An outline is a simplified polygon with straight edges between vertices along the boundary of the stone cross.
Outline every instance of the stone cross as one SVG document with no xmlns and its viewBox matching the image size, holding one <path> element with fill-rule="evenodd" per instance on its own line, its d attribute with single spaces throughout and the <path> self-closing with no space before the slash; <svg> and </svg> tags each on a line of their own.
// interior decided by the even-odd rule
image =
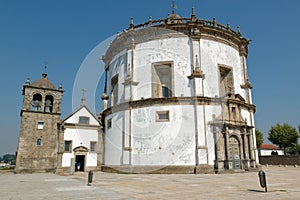
<svg viewBox="0 0 300 200">
<path fill-rule="evenodd" d="M 82 91 L 81 106 L 85 105 L 85 101 L 86 101 L 85 95 L 86 89 L 83 88 Z"/>
</svg>

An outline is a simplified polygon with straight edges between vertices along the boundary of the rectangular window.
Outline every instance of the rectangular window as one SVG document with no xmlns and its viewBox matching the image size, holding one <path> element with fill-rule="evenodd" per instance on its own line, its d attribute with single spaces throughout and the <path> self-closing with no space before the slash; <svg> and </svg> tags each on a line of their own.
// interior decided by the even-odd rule
<svg viewBox="0 0 300 200">
<path fill-rule="evenodd" d="M 159 122 L 168 122 L 169 120 L 169 111 L 157 111 L 156 114 L 156 121 Z"/>
<path fill-rule="evenodd" d="M 111 80 L 111 106 L 113 106 L 117 104 L 118 100 L 118 75 L 115 75 Z"/>
<path fill-rule="evenodd" d="M 107 122 L 107 127 L 109 130 L 112 126 L 112 119 L 108 119 Z"/>
<path fill-rule="evenodd" d="M 84 117 L 80 116 L 79 119 L 79 124 L 89 124 L 89 117 Z"/>
<path fill-rule="evenodd" d="M 157 63 L 154 63 L 152 66 L 152 96 L 153 98 L 170 97 L 172 96 L 172 91 L 173 87 L 172 80 L 172 63 L 170 62 L 161 62 Z"/>
<path fill-rule="evenodd" d="M 220 97 L 222 97 L 230 93 L 230 94 L 234 94 L 234 87 L 233 72 L 232 68 L 227 66 L 221 65 L 219 65 L 219 80 L 220 78 L 219 85 Z"/>
<path fill-rule="evenodd" d="M 64 150 L 66 152 L 71 152 L 72 150 L 72 141 L 65 141 L 65 145 Z"/>
<path fill-rule="evenodd" d="M 97 142 L 91 141 L 90 144 L 90 150 L 91 152 L 95 152 L 96 150 L 96 146 Z"/>
<path fill-rule="evenodd" d="M 44 129 L 44 122 L 40 121 L 39 120 L 37 127 L 39 129 Z"/>
</svg>

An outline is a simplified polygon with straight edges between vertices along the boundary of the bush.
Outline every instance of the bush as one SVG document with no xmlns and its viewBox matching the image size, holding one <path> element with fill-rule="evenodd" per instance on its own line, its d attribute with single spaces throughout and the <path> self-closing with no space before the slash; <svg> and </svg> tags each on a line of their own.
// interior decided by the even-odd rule
<svg viewBox="0 0 300 200">
<path fill-rule="evenodd" d="M 300 145 L 298 144 L 293 145 L 295 146 L 290 147 L 287 149 L 287 153 L 292 154 L 300 154 Z"/>
</svg>

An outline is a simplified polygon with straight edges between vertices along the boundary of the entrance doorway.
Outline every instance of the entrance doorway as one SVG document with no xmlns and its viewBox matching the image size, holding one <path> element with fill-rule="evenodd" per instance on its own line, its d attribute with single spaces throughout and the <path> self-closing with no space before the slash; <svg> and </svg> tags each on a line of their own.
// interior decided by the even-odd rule
<svg viewBox="0 0 300 200">
<path fill-rule="evenodd" d="M 240 159 L 240 153 L 239 142 L 236 137 L 233 136 L 229 138 L 229 160 L 232 160 L 232 168 L 235 169 L 239 169 L 241 168 Z"/>
<path fill-rule="evenodd" d="M 84 171 L 85 161 L 85 155 L 76 155 L 75 166 L 75 171 L 82 171 L 82 172 Z"/>
</svg>

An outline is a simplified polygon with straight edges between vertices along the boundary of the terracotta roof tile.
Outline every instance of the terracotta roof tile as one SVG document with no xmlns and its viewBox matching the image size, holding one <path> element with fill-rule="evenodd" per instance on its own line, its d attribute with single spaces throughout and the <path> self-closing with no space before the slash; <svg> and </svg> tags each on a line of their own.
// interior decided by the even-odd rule
<svg viewBox="0 0 300 200">
<path fill-rule="evenodd" d="M 282 150 L 282 149 L 278 147 L 271 144 L 262 144 L 261 147 L 261 149 L 275 150 Z"/>
</svg>

